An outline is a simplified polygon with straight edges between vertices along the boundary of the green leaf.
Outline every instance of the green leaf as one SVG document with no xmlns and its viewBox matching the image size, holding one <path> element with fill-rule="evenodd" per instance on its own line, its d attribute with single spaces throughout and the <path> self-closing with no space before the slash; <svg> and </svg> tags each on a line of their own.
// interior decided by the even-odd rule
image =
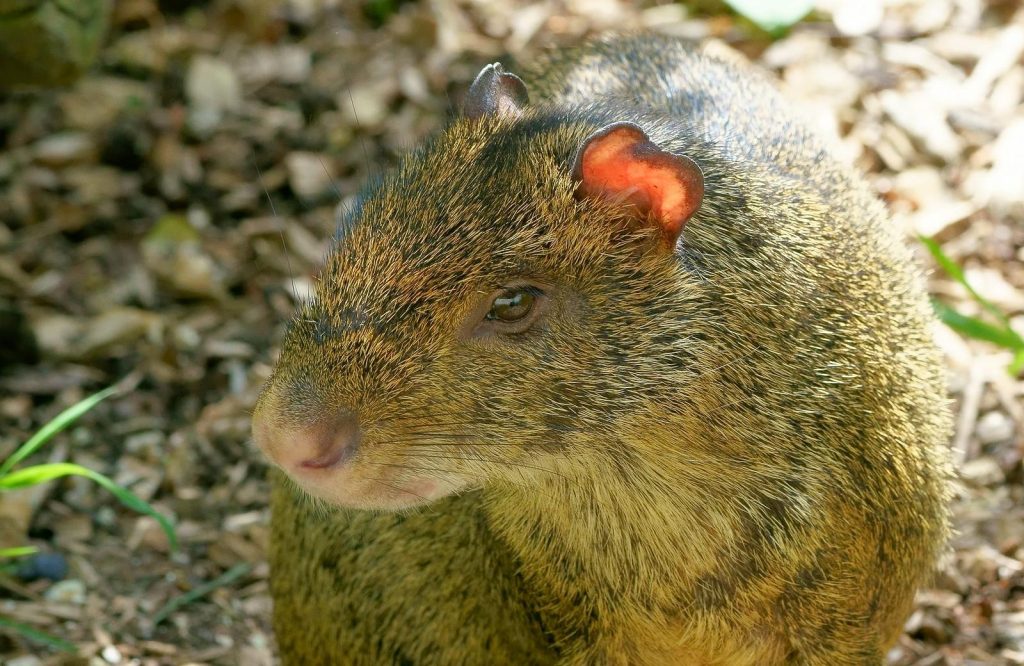
<svg viewBox="0 0 1024 666">
<path fill-rule="evenodd" d="M 13 547 L 0 549 L 0 558 L 15 558 L 22 557 L 34 554 L 38 552 L 38 548 L 31 546 L 21 546 L 17 547 Z"/>
<path fill-rule="evenodd" d="M 153 625 L 158 625 L 178 609 L 204 596 L 216 588 L 226 585 L 249 572 L 252 566 L 247 563 L 240 563 L 214 579 L 198 586 L 186 593 L 169 601 L 153 617 Z"/>
<path fill-rule="evenodd" d="M 728 5 L 738 13 L 751 21 L 767 32 L 776 33 L 790 27 L 798 22 L 812 10 L 814 6 L 813 0 L 725 0 Z"/>
<path fill-rule="evenodd" d="M 1024 370 L 1024 349 L 1019 349 L 1016 354 L 1008 369 L 1010 375 L 1015 377 L 1020 375 Z"/>
<path fill-rule="evenodd" d="M 0 478 L 8 473 L 13 467 L 33 453 L 57 434 L 65 429 L 102 401 L 116 392 L 116 387 L 110 387 L 88 397 L 66 409 L 44 426 L 14 452 L 0 467 Z"/>
<path fill-rule="evenodd" d="M 933 300 L 933 307 L 940 320 L 951 328 L 972 338 L 989 342 L 1011 350 L 1024 350 L 1024 340 L 1014 331 L 1007 327 L 999 327 L 976 318 L 962 314 L 940 301 Z"/>
<path fill-rule="evenodd" d="M 75 645 L 65 640 L 18 622 L 13 621 L 0 616 L 0 628 L 6 628 L 14 631 L 33 641 L 47 645 L 52 648 L 62 651 L 72 653 L 76 653 L 77 649 Z"/>
<path fill-rule="evenodd" d="M 945 253 L 938 242 L 932 238 L 922 236 L 918 237 L 929 251 L 936 262 L 947 274 L 964 287 L 976 302 L 1003 324 L 1008 326 L 1008 319 L 1000 309 L 977 292 L 968 282 L 962 268 Z"/>
<path fill-rule="evenodd" d="M 0 490 L 10 490 L 35 485 L 58 478 L 73 475 L 88 478 L 112 493 L 122 504 L 139 513 L 150 516 L 157 520 L 166 534 L 172 549 L 176 551 L 178 547 L 176 535 L 170 521 L 146 502 L 128 490 L 118 485 L 107 477 L 83 466 L 71 463 L 54 463 L 33 466 L 12 472 L 0 479 Z"/>
</svg>

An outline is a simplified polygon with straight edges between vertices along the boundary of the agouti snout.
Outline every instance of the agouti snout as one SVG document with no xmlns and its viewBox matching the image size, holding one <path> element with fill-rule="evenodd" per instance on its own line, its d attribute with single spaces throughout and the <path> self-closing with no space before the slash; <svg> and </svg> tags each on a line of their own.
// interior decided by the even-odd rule
<svg viewBox="0 0 1024 666">
<path fill-rule="evenodd" d="M 879 664 L 947 534 L 944 385 L 929 331 L 930 312 L 908 254 L 863 182 L 829 156 L 759 74 L 705 57 L 672 39 L 642 36 L 598 42 L 550 56 L 520 79 L 496 65 L 485 68 L 469 90 L 460 117 L 366 190 L 345 214 L 311 300 L 294 319 L 254 419 L 254 439 L 276 466 L 271 551 L 276 632 L 287 664 L 385 663 L 746 664 Z M 311 511 L 309 497 L 333 511 Z"/>
</svg>

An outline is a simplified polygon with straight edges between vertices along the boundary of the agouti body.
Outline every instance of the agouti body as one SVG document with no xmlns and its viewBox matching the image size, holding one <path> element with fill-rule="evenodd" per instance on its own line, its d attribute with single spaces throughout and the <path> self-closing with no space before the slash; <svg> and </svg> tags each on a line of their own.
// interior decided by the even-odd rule
<svg viewBox="0 0 1024 666">
<path fill-rule="evenodd" d="M 314 295 L 294 321 L 254 419 L 255 440 L 275 464 L 271 556 L 276 635 L 285 664 L 681 664 L 686 665 L 879 664 L 899 633 L 917 587 L 926 579 L 947 536 L 947 421 L 940 358 L 930 340 L 930 312 L 910 256 L 879 204 L 855 175 L 832 159 L 760 74 L 706 57 L 672 39 L 643 35 L 596 42 L 549 56 L 519 80 L 495 67 L 485 69 L 467 96 L 464 113 L 367 190 L 345 215 Z"/>
</svg>

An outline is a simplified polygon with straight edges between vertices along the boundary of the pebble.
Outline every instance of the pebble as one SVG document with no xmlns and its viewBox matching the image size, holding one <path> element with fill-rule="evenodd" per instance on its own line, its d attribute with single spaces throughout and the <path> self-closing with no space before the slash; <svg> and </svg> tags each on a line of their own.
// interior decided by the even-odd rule
<svg viewBox="0 0 1024 666">
<path fill-rule="evenodd" d="M 325 192 L 329 187 L 335 176 L 332 161 L 329 156 L 303 151 L 292 151 L 285 157 L 285 165 L 288 172 L 288 181 L 293 192 L 303 199 L 310 199 L 315 198 Z"/>
<path fill-rule="evenodd" d="M 993 151 L 993 166 L 988 177 L 989 195 L 993 203 L 1002 211 L 1011 207 L 1024 206 L 1024 148 L 1024 116 L 1014 121 L 1001 132 L 995 143 Z"/>
<path fill-rule="evenodd" d="M 300 84 L 309 78 L 312 67 L 311 52 L 297 45 L 283 45 L 276 47 L 258 47 L 248 52 L 239 64 L 238 72 L 240 77 L 250 85 L 263 85 L 268 83 L 285 84 Z"/>
<path fill-rule="evenodd" d="M 339 93 L 336 98 L 337 107 L 345 117 L 362 128 L 374 128 L 383 123 L 388 113 L 388 107 L 396 91 L 396 86 L 395 82 L 380 80 L 373 80 L 354 85 Z"/>
<path fill-rule="evenodd" d="M 963 479 L 970 484 L 977 487 L 989 487 L 1004 483 L 1005 475 L 998 461 L 991 457 L 985 456 L 968 461 L 961 466 L 960 473 Z"/>
<path fill-rule="evenodd" d="M 46 600 L 56 603 L 75 605 L 84 605 L 86 598 L 86 589 L 85 585 L 81 580 L 75 579 L 68 579 L 55 583 L 45 591 L 44 596 Z"/>
<path fill-rule="evenodd" d="M 117 345 L 133 343 L 147 337 L 153 339 L 158 338 L 163 326 L 163 320 L 159 315 L 134 308 L 119 307 L 110 309 L 86 322 L 84 334 L 78 343 L 77 356 L 84 358 L 92 358 Z"/>
<path fill-rule="evenodd" d="M 121 171 L 113 167 L 89 165 L 70 167 L 64 173 L 65 182 L 72 188 L 75 202 L 87 206 L 95 206 L 109 203 L 123 194 L 128 181 Z"/>
<path fill-rule="evenodd" d="M 21 562 L 17 570 L 17 576 L 22 580 L 28 582 L 40 579 L 47 579 L 53 581 L 60 581 L 68 574 L 68 564 L 66 559 L 61 553 L 53 552 L 41 552 L 26 558 Z"/>
<path fill-rule="evenodd" d="M 153 87 L 148 83 L 113 77 L 87 77 L 78 82 L 73 90 L 60 97 L 60 106 L 67 126 L 88 132 L 92 132 L 107 128 L 114 123 L 118 116 L 126 111 L 143 112 L 153 105 L 155 96 Z"/>
<path fill-rule="evenodd" d="M 5 662 L 6 666 L 42 666 L 43 662 L 37 657 L 33 655 L 24 655 L 9 660 Z"/>
<path fill-rule="evenodd" d="M 878 30 L 884 17 L 884 9 L 882 0 L 866 0 L 862 2 L 842 2 L 833 13 L 833 22 L 837 29 L 842 35 L 850 37 L 867 35 Z"/>
<path fill-rule="evenodd" d="M 143 241 L 142 253 L 146 266 L 166 288 L 181 296 L 209 298 L 215 300 L 223 298 L 225 294 L 223 271 L 210 255 L 206 253 L 200 241 L 201 236 L 191 225 L 186 216 L 172 214 L 161 217 Z"/>
<path fill-rule="evenodd" d="M 87 134 L 83 132 L 72 131 L 59 133 L 46 137 L 35 144 L 33 153 L 37 162 L 50 167 L 60 167 L 71 163 L 87 161 L 94 156 L 96 149 L 93 139 Z"/>
<path fill-rule="evenodd" d="M 241 106 L 242 92 L 240 80 L 231 65 L 221 59 L 204 55 L 197 55 L 192 59 L 185 78 L 185 90 L 187 99 L 192 109 L 189 120 L 193 129 L 202 134 L 208 133 L 218 125 L 225 114 L 236 110 Z"/>
<path fill-rule="evenodd" d="M 1014 422 L 1007 415 L 1000 411 L 990 411 L 980 418 L 974 431 L 982 445 L 1008 441 L 1013 437 L 1015 428 Z"/>
<path fill-rule="evenodd" d="M 952 130 L 947 121 L 949 109 L 948 100 L 943 98 L 944 94 L 934 90 L 920 90 L 906 92 L 899 92 L 892 90 L 883 90 L 879 96 L 883 109 L 896 125 L 918 140 L 926 151 L 947 162 L 956 162 L 962 150 L 963 140 Z"/>
<path fill-rule="evenodd" d="M 101 656 L 106 663 L 111 664 L 117 664 L 121 663 L 123 659 L 122 655 L 116 646 L 112 645 L 108 645 L 102 649 Z"/>
<path fill-rule="evenodd" d="M 1024 611 L 1018 611 L 1016 612 L 1008 612 L 996 613 L 992 619 L 992 625 L 996 635 L 1000 641 L 1002 645 L 1015 650 L 1024 650 Z"/>
</svg>

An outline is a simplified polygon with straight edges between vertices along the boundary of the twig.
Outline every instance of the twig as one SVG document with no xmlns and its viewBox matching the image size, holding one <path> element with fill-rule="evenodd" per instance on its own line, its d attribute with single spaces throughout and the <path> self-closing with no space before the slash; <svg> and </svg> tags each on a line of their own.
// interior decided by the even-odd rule
<svg viewBox="0 0 1024 666">
<path fill-rule="evenodd" d="M 240 563 L 214 579 L 198 586 L 191 590 L 167 602 L 153 617 L 153 623 L 155 627 L 180 608 L 206 595 L 215 589 L 229 584 L 249 572 L 252 567 L 247 563 Z"/>
</svg>

